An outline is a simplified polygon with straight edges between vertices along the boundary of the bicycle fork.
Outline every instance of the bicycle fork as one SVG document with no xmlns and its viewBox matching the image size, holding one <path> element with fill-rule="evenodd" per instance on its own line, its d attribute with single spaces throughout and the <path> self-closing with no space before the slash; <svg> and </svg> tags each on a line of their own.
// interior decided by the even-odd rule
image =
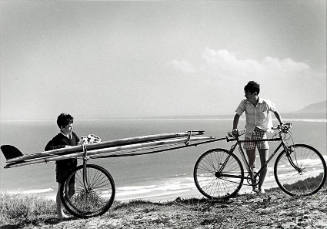
<svg viewBox="0 0 327 229">
<path fill-rule="evenodd" d="M 298 172 L 302 175 L 302 173 L 304 169 L 302 169 L 294 163 L 294 161 L 291 156 L 292 152 L 295 158 L 296 157 L 295 152 L 294 154 L 295 150 L 293 146 L 287 147 L 285 144 L 284 147 L 286 154 L 288 160 L 292 167 Z"/>
</svg>

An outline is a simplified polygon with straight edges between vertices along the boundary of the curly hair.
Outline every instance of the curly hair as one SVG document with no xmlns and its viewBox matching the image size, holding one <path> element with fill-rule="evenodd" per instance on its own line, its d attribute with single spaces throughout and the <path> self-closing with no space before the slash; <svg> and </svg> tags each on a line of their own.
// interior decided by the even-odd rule
<svg viewBox="0 0 327 229">
<path fill-rule="evenodd" d="M 244 86 L 244 91 L 247 92 L 248 92 L 252 93 L 257 92 L 258 95 L 260 91 L 260 85 L 254 81 L 249 81 L 245 87 Z"/>
<path fill-rule="evenodd" d="M 57 124 L 59 128 L 67 126 L 69 124 L 73 123 L 73 118 L 70 114 L 62 113 L 58 116 L 57 120 Z"/>
</svg>

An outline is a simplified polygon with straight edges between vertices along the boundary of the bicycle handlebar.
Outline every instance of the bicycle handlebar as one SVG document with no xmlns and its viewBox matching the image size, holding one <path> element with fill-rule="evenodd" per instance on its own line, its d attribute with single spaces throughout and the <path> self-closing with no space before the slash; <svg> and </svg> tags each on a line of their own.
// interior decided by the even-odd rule
<svg viewBox="0 0 327 229">
<path fill-rule="evenodd" d="M 226 138 L 226 140 L 227 142 L 232 141 L 236 141 L 238 138 L 239 137 L 245 134 L 246 131 L 244 130 L 240 130 L 242 131 L 237 131 L 237 135 L 236 136 L 232 133 L 234 132 L 228 132 Z"/>
<path fill-rule="evenodd" d="M 291 129 L 292 125 L 292 123 L 283 123 L 281 124 L 276 127 L 272 127 L 273 130 L 278 130 L 283 133 L 288 133 L 289 129 Z"/>
<path fill-rule="evenodd" d="M 280 132 L 284 133 L 288 133 L 292 126 L 292 123 L 283 123 L 275 127 L 270 128 L 273 130 L 278 130 Z M 228 132 L 226 137 L 226 141 L 228 142 L 231 141 L 235 141 L 241 136 L 245 134 L 245 130 L 240 130 L 242 131 L 238 131 L 236 137 L 232 132 Z"/>
</svg>

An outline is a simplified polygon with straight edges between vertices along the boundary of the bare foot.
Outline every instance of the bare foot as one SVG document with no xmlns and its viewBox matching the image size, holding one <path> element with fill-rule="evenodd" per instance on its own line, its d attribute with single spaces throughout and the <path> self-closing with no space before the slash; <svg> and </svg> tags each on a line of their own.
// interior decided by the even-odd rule
<svg viewBox="0 0 327 229">
<path fill-rule="evenodd" d="M 62 219 L 60 220 L 65 219 L 69 218 L 69 216 L 67 215 L 62 211 L 59 215 L 58 213 L 58 219 Z"/>
<path fill-rule="evenodd" d="M 262 194 L 266 193 L 265 192 L 265 189 L 263 188 L 259 188 L 259 192 Z"/>
<path fill-rule="evenodd" d="M 257 191 L 256 189 L 257 194 L 265 194 L 265 189 L 261 187 L 259 187 Z"/>
</svg>

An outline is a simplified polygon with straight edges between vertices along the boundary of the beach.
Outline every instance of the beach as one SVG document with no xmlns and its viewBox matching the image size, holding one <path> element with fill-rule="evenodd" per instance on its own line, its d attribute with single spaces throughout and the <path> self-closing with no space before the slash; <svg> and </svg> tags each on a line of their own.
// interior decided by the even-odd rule
<svg viewBox="0 0 327 229">
<path fill-rule="evenodd" d="M 90 160 L 89 163 L 100 165 L 110 172 L 115 181 L 117 190 L 115 200 L 119 201 L 142 200 L 160 201 L 173 200 L 178 197 L 199 198 L 203 197 L 195 187 L 193 176 L 193 168 L 198 157 L 203 153 L 212 148 L 229 148 L 231 144 L 224 141 L 193 147 L 142 156 Z M 76 121 L 74 129 L 81 137 L 91 133 L 98 135 L 104 140 L 108 140 L 162 133 L 175 133 L 190 130 L 205 130 L 206 136 L 224 137 L 230 129 L 231 119 L 227 118 L 217 119 L 193 119 L 129 119 L 85 121 Z M 7 169 L 3 169 L 5 162 L 1 154 L 0 183 L 0 192 L 12 194 L 22 193 L 28 195 L 35 195 L 54 200 L 57 189 L 54 174 L 55 166 L 54 162 Z M 25 153 L 42 152 L 47 141 L 58 132 L 55 124 L 44 121 L 35 121 L 33 122 L 12 122 L 2 123 L 1 144 L 10 144 L 15 146 Z M 326 119 L 298 118 L 287 118 L 287 121 L 293 121 L 293 136 L 295 143 L 305 143 L 313 146 L 326 156 Z M 265 184 L 267 188 L 276 186 L 273 175 L 273 160 L 268 168 L 268 173 Z M 17 139 L 15 134 L 21 131 L 31 133 L 21 138 Z M 244 185 L 241 191 L 246 192 L 248 188 Z M 258 158 L 256 167 L 261 167 Z M 272 142 L 271 149 L 275 146 Z M 244 125 L 241 120 L 240 126 Z"/>
</svg>

